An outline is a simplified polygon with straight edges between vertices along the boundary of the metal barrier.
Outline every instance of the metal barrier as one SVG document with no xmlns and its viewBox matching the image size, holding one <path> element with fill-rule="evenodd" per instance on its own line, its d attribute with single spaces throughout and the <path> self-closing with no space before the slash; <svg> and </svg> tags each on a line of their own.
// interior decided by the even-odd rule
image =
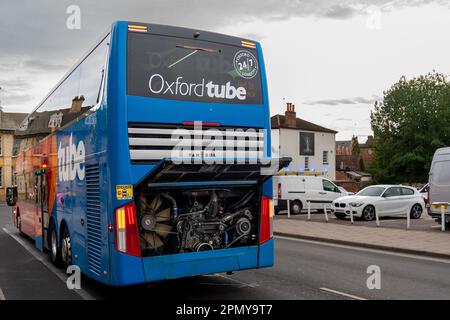
<svg viewBox="0 0 450 320">
<path fill-rule="evenodd" d="M 435 202 L 431 204 L 436 209 L 440 207 L 441 211 L 441 231 L 445 231 L 446 230 L 445 223 L 445 219 L 446 211 L 448 208 L 450 204 L 450 203 L 446 202 Z"/>
<path fill-rule="evenodd" d="M 290 218 L 290 201 L 288 198 L 287 202 L 287 206 L 288 218 Z"/>
<path fill-rule="evenodd" d="M 329 221 L 328 214 L 327 204 L 324 204 L 323 208 L 325 216 L 326 222 L 327 222 Z"/>
<path fill-rule="evenodd" d="M 311 220 L 311 202 L 309 201 L 307 201 L 307 219 L 310 220 Z"/>
</svg>

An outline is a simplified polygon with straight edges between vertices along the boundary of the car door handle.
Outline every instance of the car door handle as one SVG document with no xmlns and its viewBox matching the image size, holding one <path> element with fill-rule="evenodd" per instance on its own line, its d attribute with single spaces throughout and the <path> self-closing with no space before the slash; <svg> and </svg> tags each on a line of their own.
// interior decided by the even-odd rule
<svg viewBox="0 0 450 320">
<path fill-rule="evenodd" d="M 325 192 L 319 192 L 319 194 L 324 195 L 328 193 Z"/>
<path fill-rule="evenodd" d="M 81 219 L 80 222 L 83 227 L 85 223 L 84 219 Z"/>
</svg>

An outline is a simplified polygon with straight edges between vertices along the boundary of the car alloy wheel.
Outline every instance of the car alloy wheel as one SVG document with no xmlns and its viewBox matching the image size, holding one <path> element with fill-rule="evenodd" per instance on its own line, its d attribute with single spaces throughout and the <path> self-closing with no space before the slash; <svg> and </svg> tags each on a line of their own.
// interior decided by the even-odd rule
<svg viewBox="0 0 450 320">
<path fill-rule="evenodd" d="M 363 211 L 362 216 L 365 221 L 371 221 L 375 219 L 375 210 L 373 206 L 366 206 Z"/>
<path fill-rule="evenodd" d="M 419 219 L 421 216 L 422 212 L 422 208 L 419 204 L 415 204 L 412 208 L 411 210 L 410 217 L 414 219 Z"/>
</svg>

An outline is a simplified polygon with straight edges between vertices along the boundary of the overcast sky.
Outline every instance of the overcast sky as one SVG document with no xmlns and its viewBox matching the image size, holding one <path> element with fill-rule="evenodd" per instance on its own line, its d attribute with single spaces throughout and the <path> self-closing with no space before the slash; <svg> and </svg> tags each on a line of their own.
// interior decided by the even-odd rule
<svg viewBox="0 0 450 320">
<path fill-rule="evenodd" d="M 383 92 L 403 75 L 410 77 L 434 71 L 450 74 L 450 0 L 401 0 L 397 1 L 377 0 L 347 1 L 325 0 L 222 0 L 148 1 L 134 0 L 121 1 L 115 0 L 81 1 L 49 0 L 0 0 L 0 100 L 5 111 L 27 112 L 34 108 L 64 74 L 115 20 L 127 20 L 183 26 L 225 33 L 260 40 L 263 47 L 267 71 L 272 115 L 284 112 L 283 100 L 295 103 L 298 117 L 339 131 L 337 139 L 348 139 L 355 134 L 363 141 L 370 132 L 370 112 L 376 99 L 381 99 Z M 65 12 L 70 5 L 78 5 L 81 10 L 81 29 L 69 30 L 65 24 L 70 15 Z"/>
</svg>

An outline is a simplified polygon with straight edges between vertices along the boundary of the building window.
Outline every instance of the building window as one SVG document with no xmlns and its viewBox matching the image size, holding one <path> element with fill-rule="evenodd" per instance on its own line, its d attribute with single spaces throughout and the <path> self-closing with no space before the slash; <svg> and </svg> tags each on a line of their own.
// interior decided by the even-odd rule
<svg viewBox="0 0 450 320">
<path fill-rule="evenodd" d="M 305 171 L 308 171 L 309 169 L 309 157 L 305 157 Z"/>
<path fill-rule="evenodd" d="M 328 159 L 328 151 L 323 151 L 323 164 L 329 164 Z"/>
<path fill-rule="evenodd" d="M 20 141 L 17 137 L 14 137 L 12 153 L 13 156 L 15 156 L 19 153 Z"/>
<path fill-rule="evenodd" d="M 299 147 L 299 154 L 303 156 L 314 156 L 315 154 L 315 138 L 314 133 L 308 132 L 300 132 L 299 135 L 300 144 Z"/>
<path fill-rule="evenodd" d="M 17 183 L 15 171 L 15 167 L 12 167 L 12 172 L 11 170 L 12 178 L 12 184 L 13 186 L 17 186 Z"/>
<path fill-rule="evenodd" d="M 3 169 L 4 168 L 0 167 L 0 187 L 3 187 Z"/>
<path fill-rule="evenodd" d="M 2 136 L 0 136 L 0 157 L 2 154 Z"/>
</svg>

